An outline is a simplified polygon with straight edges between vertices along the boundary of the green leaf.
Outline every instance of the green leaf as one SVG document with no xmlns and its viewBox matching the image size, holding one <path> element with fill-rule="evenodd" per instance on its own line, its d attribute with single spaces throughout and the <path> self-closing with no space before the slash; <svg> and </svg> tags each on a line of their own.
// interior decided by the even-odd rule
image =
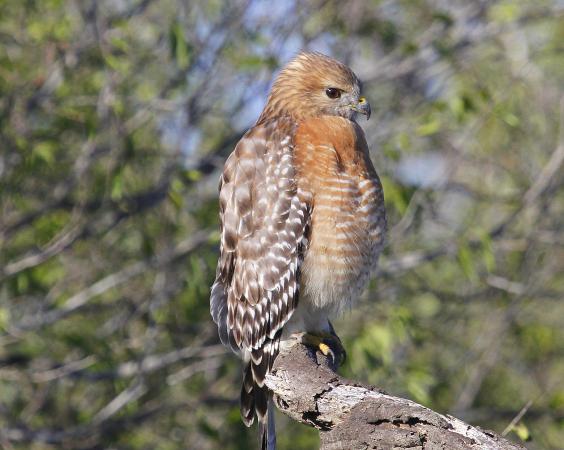
<svg viewBox="0 0 564 450">
<path fill-rule="evenodd" d="M 427 373 L 420 370 L 414 370 L 408 374 L 407 379 L 407 388 L 410 393 L 416 401 L 426 404 L 430 403 L 431 399 L 429 393 L 431 388 L 434 383 L 434 379 L 433 376 Z"/>
<path fill-rule="evenodd" d="M 112 69 L 120 73 L 125 75 L 129 72 L 130 64 L 129 59 L 124 56 L 123 57 L 114 55 L 110 53 L 104 53 L 104 59 L 107 65 Z"/>
<path fill-rule="evenodd" d="M 257 55 L 247 55 L 237 59 L 237 66 L 241 69 L 247 71 L 255 71 L 260 69 L 263 65 L 263 58 Z"/>
<path fill-rule="evenodd" d="M 55 144 L 47 141 L 43 141 L 36 144 L 33 148 L 33 155 L 38 158 L 48 164 L 46 165 L 52 166 L 55 160 L 54 151 L 55 153 Z"/>
<path fill-rule="evenodd" d="M 381 180 L 385 194 L 385 202 L 393 206 L 400 214 L 404 214 L 407 208 L 407 202 L 404 197 L 402 188 L 390 178 L 382 175 Z"/>
<path fill-rule="evenodd" d="M 515 114 L 511 113 L 505 113 L 502 117 L 504 121 L 505 122 L 512 127 L 516 127 L 520 124 L 520 120 L 519 119 Z"/>
<path fill-rule="evenodd" d="M 512 1 L 505 1 L 492 6 L 490 10 L 490 17 L 494 22 L 507 23 L 515 21 L 518 18 L 520 11 L 519 3 Z"/>
<path fill-rule="evenodd" d="M 26 293 L 29 287 L 30 283 L 30 281 L 29 276 L 27 272 L 20 272 L 16 277 L 17 292 L 18 294 L 22 294 Z"/>
<path fill-rule="evenodd" d="M 489 274 L 494 271 L 496 266 L 495 256 L 492 241 L 489 233 L 485 232 L 481 235 L 481 239 L 482 249 L 481 247 L 482 259 L 487 270 Z"/>
<path fill-rule="evenodd" d="M 183 202 L 183 196 L 177 191 L 173 190 L 169 190 L 168 192 L 168 196 L 172 203 L 178 211 L 182 208 Z"/>
<path fill-rule="evenodd" d="M 201 171 L 194 169 L 190 169 L 192 170 L 187 170 L 185 173 L 186 179 L 193 182 L 201 180 L 203 176 L 203 175 Z"/>
<path fill-rule="evenodd" d="M 411 147 L 411 141 L 410 137 L 408 133 L 402 132 L 397 135 L 395 140 L 396 140 L 398 147 L 402 150 L 406 151 L 410 149 Z"/>
<path fill-rule="evenodd" d="M 111 196 L 112 200 L 116 201 L 121 199 L 123 195 L 123 176 L 120 172 L 113 177 L 110 197 Z"/>
<path fill-rule="evenodd" d="M 189 45 L 185 39 L 182 24 L 179 22 L 175 22 L 171 27 L 169 36 L 172 56 L 181 70 L 187 68 L 190 62 L 190 49 Z"/>
<path fill-rule="evenodd" d="M 433 119 L 426 123 L 421 125 L 416 128 L 416 133 L 421 136 L 427 136 L 435 134 L 440 130 L 441 124 L 440 120 L 437 118 L 433 118 Z"/>
<path fill-rule="evenodd" d="M 472 251 L 466 243 L 459 244 L 458 255 L 458 261 L 461 268 L 464 273 L 470 281 L 476 281 L 477 275 L 473 259 Z"/>
<path fill-rule="evenodd" d="M 415 297 L 413 301 L 414 313 L 417 316 L 425 318 L 429 318 L 433 317 L 440 312 L 441 306 L 440 301 L 434 294 L 430 292 L 426 292 L 419 295 Z"/>
<path fill-rule="evenodd" d="M 0 330 L 5 330 L 7 325 L 10 321 L 10 313 L 8 309 L 6 308 L 0 308 Z"/>
<path fill-rule="evenodd" d="M 62 279 L 66 274 L 66 272 L 64 268 L 56 259 L 52 259 L 34 268 L 31 273 L 33 278 L 36 283 L 46 286 L 52 286 L 56 282 Z"/>
<path fill-rule="evenodd" d="M 382 360 L 386 364 L 390 364 L 392 360 L 393 340 L 391 329 L 385 325 L 382 325 L 377 323 L 366 328 L 360 341 L 360 345 L 364 351 L 366 353 L 376 359 Z"/>
<path fill-rule="evenodd" d="M 512 430 L 522 441 L 526 442 L 531 440 L 531 436 L 530 432 L 528 428 L 523 422 L 519 422 L 519 423 L 513 426 Z"/>
<path fill-rule="evenodd" d="M 32 21 L 28 23 L 27 29 L 28 35 L 34 40 L 39 42 L 43 40 L 47 36 L 49 32 L 50 24 L 46 22 L 39 20 L 35 20 L 37 21 Z"/>
</svg>

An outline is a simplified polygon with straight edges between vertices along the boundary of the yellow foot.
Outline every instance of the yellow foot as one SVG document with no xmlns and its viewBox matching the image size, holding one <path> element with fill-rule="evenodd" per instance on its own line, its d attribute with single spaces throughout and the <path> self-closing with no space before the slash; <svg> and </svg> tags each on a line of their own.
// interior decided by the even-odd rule
<svg viewBox="0 0 564 450">
<path fill-rule="evenodd" d="M 335 365 L 339 366 L 343 364 L 346 358 L 346 352 L 338 336 L 334 334 L 323 332 L 317 332 L 315 333 L 305 333 L 301 335 L 301 343 L 320 351 L 324 355 L 330 357 Z"/>
</svg>

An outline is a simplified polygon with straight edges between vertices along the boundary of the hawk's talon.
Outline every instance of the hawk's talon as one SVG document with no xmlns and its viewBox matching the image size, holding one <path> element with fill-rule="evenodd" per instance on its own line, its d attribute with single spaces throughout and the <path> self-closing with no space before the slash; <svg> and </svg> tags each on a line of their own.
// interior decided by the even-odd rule
<svg viewBox="0 0 564 450">
<path fill-rule="evenodd" d="M 346 352 L 339 338 L 334 334 L 321 332 L 319 333 L 305 333 L 301 335 L 301 343 L 305 345 L 321 352 L 324 356 L 329 357 L 336 366 L 339 366 L 343 364 L 346 358 Z"/>
<path fill-rule="evenodd" d="M 322 341 L 319 345 L 319 350 L 326 356 L 331 355 L 331 356 L 334 360 L 334 353 L 328 345 L 323 342 Z"/>
</svg>

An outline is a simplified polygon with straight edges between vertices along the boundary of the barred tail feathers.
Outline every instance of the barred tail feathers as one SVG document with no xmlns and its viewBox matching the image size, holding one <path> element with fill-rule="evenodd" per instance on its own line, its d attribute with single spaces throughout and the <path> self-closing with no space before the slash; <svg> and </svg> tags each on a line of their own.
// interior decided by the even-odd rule
<svg viewBox="0 0 564 450">
<path fill-rule="evenodd" d="M 242 419 L 246 426 L 250 427 L 254 421 L 254 415 L 256 414 L 258 420 L 259 436 L 261 450 L 275 450 L 276 444 L 274 417 L 274 407 L 271 393 L 264 383 L 266 376 L 271 369 L 275 358 L 279 350 L 279 344 L 281 332 L 278 332 L 273 339 L 267 339 L 260 348 L 251 350 L 251 357 L 244 371 L 240 406 Z"/>
</svg>

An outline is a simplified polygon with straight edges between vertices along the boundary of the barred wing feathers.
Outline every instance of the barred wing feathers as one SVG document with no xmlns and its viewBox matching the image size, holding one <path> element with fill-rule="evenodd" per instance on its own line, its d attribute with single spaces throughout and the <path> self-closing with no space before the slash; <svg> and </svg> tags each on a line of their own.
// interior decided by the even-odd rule
<svg viewBox="0 0 564 450">
<path fill-rule="evenodd" d="M 303 249 L 305 231 L 310 217 L 308 205 L 298 199 L 293 158 L 292 137 L 296 126 L 288 119 L 277 119 L 257 125 L 244 136 L 226 162 L 220 182 L 220 254 L 215 282 L 212 287 L 211 304 L 212 317 L 218 326 L 222 342 L 251 359 L 245 371 L 241 396 L 241 413 L 246 424 L 251 425 L 255 411 L 261 421 L 265 417 L 268 397 L 264 381 L 277 353 L 281 330 L 297 306 L 299 273 Z"/>
</svg>

